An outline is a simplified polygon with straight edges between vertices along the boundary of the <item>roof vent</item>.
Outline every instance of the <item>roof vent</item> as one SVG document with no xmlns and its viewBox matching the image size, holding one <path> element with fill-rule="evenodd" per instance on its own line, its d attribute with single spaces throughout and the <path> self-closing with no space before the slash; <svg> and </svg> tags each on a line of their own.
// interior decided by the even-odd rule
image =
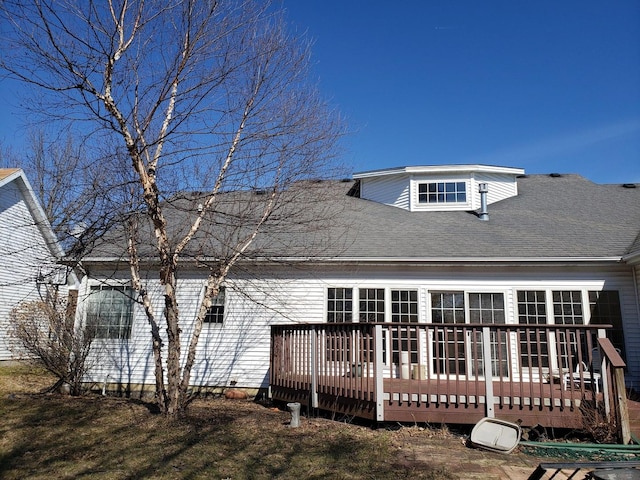
<svg viewBox="0 0 640 480">
<path fill-rule="evenodd" d="M 552 173 L 548 175 L 553 178 L 557 178 L 562 177 L 562 174 L 558 173 Z"/>
<path fill-rule="evenodd" d="M 481 201 L 481 209 L 479 213 L 479 219 L 483 221 L 488 221 L 489 219 L 487 208 L 487 203 L 488 183 L 479 183 L 478 188 L 479 186 L 479 190 Z"/>
<path fill-rule="evenodd" d="M 626 183 L 621 185 L 623 186 L 621 187 L 625 188 L 629 188 L 631 189 L 636 188 L 636 184 L 632 183 Z"/>
</svg>

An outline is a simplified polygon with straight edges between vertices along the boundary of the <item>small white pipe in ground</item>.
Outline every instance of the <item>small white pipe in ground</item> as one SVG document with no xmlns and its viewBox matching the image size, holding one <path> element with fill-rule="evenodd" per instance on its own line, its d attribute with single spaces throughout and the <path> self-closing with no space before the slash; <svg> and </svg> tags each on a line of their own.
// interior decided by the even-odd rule
<svg viewBox="0 0 640 480">
<path fill-rule="evenodd" d="M 108 373 L 105 377 L 103 384 L 102 392 L 102 396 L 106 396 L 106 391 L 108 380 L 110 375 Z"/>
<path fill-rule="evenodd" d="M 288 403 L 287 406 L 290 411 L 292 416 L 290 422 L 289 427 L 294 428 L 299 427 L 300 423 L 300 412 L 301 404 L 298 402 L 294 402 L 292 403 Z"/>
</svg>

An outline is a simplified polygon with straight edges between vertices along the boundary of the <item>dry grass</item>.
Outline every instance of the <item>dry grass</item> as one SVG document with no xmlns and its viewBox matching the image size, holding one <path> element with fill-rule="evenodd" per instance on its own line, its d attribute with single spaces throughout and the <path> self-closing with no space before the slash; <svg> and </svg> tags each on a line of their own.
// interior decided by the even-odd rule
<svg viewBox="0 0 640 480">
<path fill-rule="evenodd" d="M 92 478 L 105 479 L 199 479 L 301 479 L 379 479 L 412 478 L 435 479 L 468 478 L 459 469 L 461 462 L 494 461 L 498 457 L 464 447 L 460 438 L 445 431 L 420 428 L 377 429 L 318 418 L 303 418 L 300 428 L 288 429 L 289 413 L 247 401 L 217 399 L 195 400 L 190 407 L 187 419 L 170 422 L 139 401 L 111 397 L 91 396 L 78 398 L 38 393 L 51 384 L 52 379 L 34 368 L 0 366 L 0 479 L 36 479 Z"/>
</svg>

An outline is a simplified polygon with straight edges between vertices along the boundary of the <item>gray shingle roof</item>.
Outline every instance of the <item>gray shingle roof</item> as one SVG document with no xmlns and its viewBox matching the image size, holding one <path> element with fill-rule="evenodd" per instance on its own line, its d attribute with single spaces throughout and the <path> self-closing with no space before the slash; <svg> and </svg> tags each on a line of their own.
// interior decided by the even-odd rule
<svg viewBox="0 0 640 480">
<path fill-rule="evenodd" d="M 358 249 L 363 256 L 420 257 L 504 257 L 508 258 L 597 257 L 620 257 L 629 251 L 640 230 L 640 188 L 625 188 L 619 185 L 598 185 L 578 175 L 564 175 L 560 177 L 545 175 L 531 175 L 518 179 L 518 195 L 488 206 L 490 221 L 484 222 L 468 212 L 408 212 L 373 204 L 365 215 L 360 215 L 361 220 L 375 218 L 374 225 L 362 225 Z"/>
<path fill-rule="evenodd" d="M 304 210 L 308 223 L 284 222 L 267 229 L 257 238 L 252 253 L 257 256 L 296 257 L 332 257 L 336 259 L 430 259 L 497 258 L 510 259 L 533 258 L 603 258 L 620 257 L 639 247 L 640 219 L 640 188 L 625 188 L 620 185 L 604 185 L 596 184 L 578 175 L 551 176 L 547 175 L 530 175 L 518 179 L 518 195 L 488 206 L 490 221 L 480 221 L 473 212 L 412 212 L 346 195 L 354 182 L 325 182 L 321 189 L 310 189 L 296 200 L 304 203 Z M 221 225 L 210 222 L 194 243 L 191 253 L 195 255 L 214 255 L 225 235 L 217 235 Z M 91 256 L 119 255 L 124 253 L 124 249 L 104 245 Z M 293 207 L 290 203 L 279 212 L 286 219 L 286 212 Z"/>
</svg>

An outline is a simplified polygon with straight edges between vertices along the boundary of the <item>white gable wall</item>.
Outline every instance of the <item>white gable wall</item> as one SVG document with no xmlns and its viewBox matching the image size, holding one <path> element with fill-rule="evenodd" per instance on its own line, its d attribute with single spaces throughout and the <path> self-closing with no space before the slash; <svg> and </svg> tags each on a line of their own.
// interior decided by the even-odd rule
<svg viewBox="0 0 640 480">
<path fill-rule="evenodd" d="M 570 268 L 554 269 L 498 268 L 484 269 L 397 267 L 376 268 L 361 266 L 347 269 L 325 268 L 305 271 L 285 272 L 263 276 L 260 280 L 238 278 L 228 281 L 224 324 L 205 324 L 200 339 L 196 363 L 191 384 L 212 386 L 267 387 L 270 346 L 270 326 L 279 323 L 310 323 L 326 321 L 327 287 L 364 288 L 394 288 L 417 289 L 419 293 L 421 322 L 429 321 L 430 291 L 504 292 L 509 323 L 515 323 L 517 316 L 515 293 L 518 289 L 537 290 L 582 290 L 585 315 L 588 319 L 588 300 L 586 294 L 589 290 L 618 290 L 620 294 L 629 369 L 628 381 L 635 385 L 640 379 L 640 359 L 638 355 L 640 339 L 636 293 L 631 272 L 623 268 L 602 269 L 596 272 Z M 124 342 L 113 341 L 99 352 L 102 357 L 92 372 L 92 379 L 100 383 L 109 376 L 109 381 L 153 385 L 153 362 L 148 322 L 140 307 L 136 308 L 131 340 Z M 198 274 L 186 279 L 183 272 L 180 288 L 179 306 L 183 325 L 183 354 L 186 354 L 186 343 L 202 292 L 204 277 Z M 157 306 L 161 304 L 161 297 L 157 282 L 151 281 Z M 357 292 L 354 291 L 354 318 L 357 318 Z"/>
<path fill-rule="evenodd" d="M 15 181 L 3 185 L 0 189 L 0 361 L 13 359 L 11 340 L 8 335 L 9 325 L 9 312 L 21 302 L 41 299 L 46 293 L 46 285 L 37 285 L 36 281 L 41 265 L 52 265 L 56 260 L 47 246 L 47 242 L 31 214 L 22 192 Z"/>
</svg>

